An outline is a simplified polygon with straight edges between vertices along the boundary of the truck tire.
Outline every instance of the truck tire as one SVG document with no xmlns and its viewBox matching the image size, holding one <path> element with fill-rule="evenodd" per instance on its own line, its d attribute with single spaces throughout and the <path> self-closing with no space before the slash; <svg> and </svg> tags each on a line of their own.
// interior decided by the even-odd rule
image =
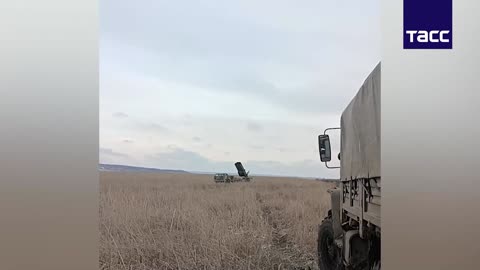
<svg viewBox="0 0 480 270">
<path fill-rule="evenodd" d="M 317 246 L 318 266 L 320 270 L 343 270 L 343 265 L 342 261 L 341 250 L 335 245 L 334 240 L 334 234 L 332 222 L 331 218 L 326 218 L 321 224 L 319 228 L 318 236 L 317 241 Z"/>
</svg>

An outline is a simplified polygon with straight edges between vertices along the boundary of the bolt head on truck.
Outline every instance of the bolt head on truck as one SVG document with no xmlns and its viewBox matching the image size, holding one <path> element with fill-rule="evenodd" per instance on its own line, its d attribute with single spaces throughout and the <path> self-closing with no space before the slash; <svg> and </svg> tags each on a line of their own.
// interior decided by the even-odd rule
<svg viewBox="0 0 480 270">
<path fill-rule="evenodd" d="M 318 138 L 318 143 L 320 159 L 330 169 L 340 169 L 339 187 L 329 190 L 331 201 L 331 208 L 319 227 L 317 243 L 318 263 L 321 270 L 349 269 L 356 270 L 380 269 L 381 217 L 380 213 L 381 205 L 380 143 L 380 118 L 381 64 L 379 63 L 372 71 L 342 114 L 339 128 L 328 128 Z M 339 167 L 329 165 L 332 159 L 329 131 L 333 129 L 340 129 L 340 140 Z"/>
</svg>

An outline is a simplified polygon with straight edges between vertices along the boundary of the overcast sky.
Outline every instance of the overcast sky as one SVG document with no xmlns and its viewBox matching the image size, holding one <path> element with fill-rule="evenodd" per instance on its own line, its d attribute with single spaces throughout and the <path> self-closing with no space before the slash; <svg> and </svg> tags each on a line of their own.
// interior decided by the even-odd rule
<svg viewBox="0 0 480 270">
<path fill-rule="evenodd" d="M 236 172 L 234 162 L 241 161 L 251 173 L 295 176 L 338 177 L 339 171 L 327 169 L 319 160 L 317 137 L 326 128 L 339 126 L 341 114 L 367 76 L 380 60 L 380 37 L 379 0 L 350 1 L 300 0 L 295 1 L 275 0 L 239 0 L 235 1 L 215 0 L 151 0 L 100 0 L 100 162 L 107 163 L 196 171 L 221 172 Z M 332 141 L 338 153 L 338 133 L 332 133 Z"/>
</svg>

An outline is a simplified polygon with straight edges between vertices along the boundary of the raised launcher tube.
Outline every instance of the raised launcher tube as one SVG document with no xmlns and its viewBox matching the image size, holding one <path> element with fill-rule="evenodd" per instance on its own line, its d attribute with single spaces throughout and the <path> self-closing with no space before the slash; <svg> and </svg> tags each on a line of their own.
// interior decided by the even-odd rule
<svg viewBox="0 0 480 270">
<path fill-rule="evenodd" d="M 243 166 L 241 162 L 236 162 L 235 164 L 235 168 L 236 167 L 238 171 L 238 175 L 241 177 L 248 177 L 248 171 L 247 173 Z"/>
</svg>

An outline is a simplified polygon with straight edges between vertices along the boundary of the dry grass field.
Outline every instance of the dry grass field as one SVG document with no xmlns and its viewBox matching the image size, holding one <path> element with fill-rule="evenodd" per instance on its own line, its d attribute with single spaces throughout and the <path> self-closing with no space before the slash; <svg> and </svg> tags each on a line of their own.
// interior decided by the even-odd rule
<svg viewBox="0 0 480 270">
<path fill-rule="evenodd" d="M 329 198 L 326 190 L 334 185 L 318 181 L 287 178 L 256 177 L 249 183 L 215 184 L 211 175 L 127 173 L 102 172 L 100 182 L 100 269 L 106 270 L 215 269 L 316 269 L 316 244 L 317 228 L 329 206 Z"/>
</svg>

